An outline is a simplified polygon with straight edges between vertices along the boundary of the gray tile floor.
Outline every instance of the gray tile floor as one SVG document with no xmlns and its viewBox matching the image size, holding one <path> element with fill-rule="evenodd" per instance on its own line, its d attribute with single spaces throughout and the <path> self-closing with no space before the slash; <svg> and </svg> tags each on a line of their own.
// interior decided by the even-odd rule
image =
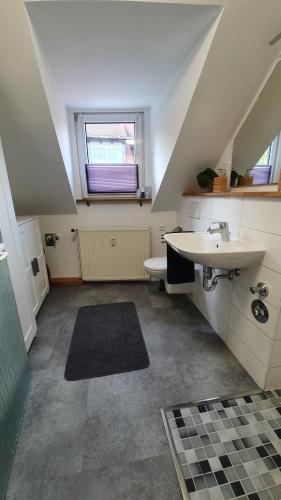
<svg viewBox="0 0 281 500">
<path fill-rule="evenodd" d="M 185 498 L 189 495 L 190 500 L 229 500 L 239 498 L 239 500 L 281 500 L 281 490 L 281 390 L 251 394 L 247 393 L 238 397 L 224 400 L 202 401 L 194 406 L 184 405 L 166 410 L 164 416 L 168 434 L 173 443 L 177 459 L 178 472 L 180 477 Z"/>
<path fill-rule="evenodd" d="M 158 291 L 156 283 L 106 283 L 53 289 L 47 298 L 38 316 L 38 334 L 29 353 L 33 373 L 31 389 L 8 489 L 7 499 L 22 500 L 180 500 L 181 496 L 159 410 L 164 407 L 179 403 L 237 392 L 255 389 L 256 385 L 194 306 L 185 296 L 170 296 Z M 150 367 L 145 370 L 83 381 L 69 382 L 64 380 L 64 368 L 77 310 L 81 305 L 128 301 L 135 301 L 150 359 Z"/>
</svg>

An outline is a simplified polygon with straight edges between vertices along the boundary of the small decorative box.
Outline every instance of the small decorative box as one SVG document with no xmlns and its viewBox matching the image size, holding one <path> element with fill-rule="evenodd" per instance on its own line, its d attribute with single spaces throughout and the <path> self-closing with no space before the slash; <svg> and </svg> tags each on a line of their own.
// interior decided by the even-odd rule
<svg viewBox="0 0 281 500">
<path fill-rule="evenodd" d="M 213 192 L 226 192 L 227 190 L 227 176 L 223 175 L 223 176 L 214 177 L 213 182 Z"/>
</svg>

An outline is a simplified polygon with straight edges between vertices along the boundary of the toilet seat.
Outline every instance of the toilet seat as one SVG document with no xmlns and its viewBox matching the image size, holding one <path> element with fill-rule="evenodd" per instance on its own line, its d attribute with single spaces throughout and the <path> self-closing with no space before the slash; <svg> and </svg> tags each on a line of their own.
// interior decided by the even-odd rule
<svg viewBox="0 0 281 500">
<path fill-rule="evenodd" d="M 156 278 L 160 279 L 164 279 L 166 278 L 167 268 L 167 258 L 165 257 L 154 257 L 156 258 L 151 258 L 144 261 L 144 267 L 150 275 Z"/>
<path fill-rule="evenodd" d="M 162 271 L 166 271 L 167 269 L 167 258 L 165 257 L 154 257 L 156 258 L 151 258 L 144 261 L 144 267 L 149 270 Z"/>
</svg>

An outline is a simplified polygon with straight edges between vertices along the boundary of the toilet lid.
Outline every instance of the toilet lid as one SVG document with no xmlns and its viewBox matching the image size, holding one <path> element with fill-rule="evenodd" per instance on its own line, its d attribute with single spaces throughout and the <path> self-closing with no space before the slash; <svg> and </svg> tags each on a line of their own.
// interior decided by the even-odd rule
<svg viewBox="0 0 281 500">
<path fill-rule="evenodd" d="M 145 260 L 144 265 L 145 268 L 151 270 L 159 271 L 163 271 L 167 269 L 167 258 L 165 257 L 155 257 L 157 258 L 153 258 Z"/>
</svg>

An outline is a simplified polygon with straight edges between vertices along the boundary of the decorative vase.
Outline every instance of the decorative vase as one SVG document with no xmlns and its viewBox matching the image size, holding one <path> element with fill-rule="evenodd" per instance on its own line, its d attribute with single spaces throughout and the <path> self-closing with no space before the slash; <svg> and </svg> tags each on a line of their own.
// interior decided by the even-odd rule
<svg viewBox="0 0 281 500">
<path fill-rule="evenodd" d="M 213 181 L 213 192 L 218 192 L 216 193 L 222 192 L 226 192 L 227 190 L 227 176 L 223 175 L 224 176 L 219 176 L 214 178 Z"/>
<path fill-rule="evenodd" d="M 240 178 L 240 182 L 239 185 L 242 186 L 249 186 L 253 184 L 253 176 L 249 175 L 245 175 L 241 180 Z"/>
</svg>

